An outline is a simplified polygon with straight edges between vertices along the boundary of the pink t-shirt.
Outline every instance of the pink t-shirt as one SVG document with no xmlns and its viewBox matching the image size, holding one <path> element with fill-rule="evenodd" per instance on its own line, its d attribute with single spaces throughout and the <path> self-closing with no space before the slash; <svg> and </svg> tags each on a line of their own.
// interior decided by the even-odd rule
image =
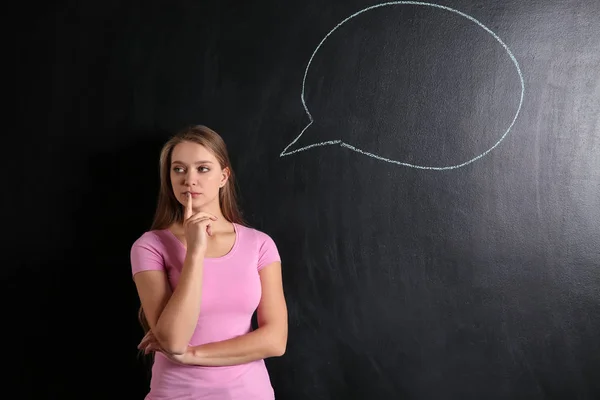
<svg viewBox="0 0 600 400">
<path fill-rule="evenodd" d="M 261 284 L 258 272 L 265 266 L 280 259 L 276 245 L 268 235 L 255 229 L 234 224 L 236 235 L 235 243 L 229 253 L 219 258 L 205 258 L 203 275 L 201 308 L 197 325 L 189 343 L 190 346 L 225 340 L 246 334 L 252 330 L 251 318 L 259 303 L 261 296 Z M 185 366 L 173 362 L 157 351 L 152 369 L 151 388 L 145 400 L 169 400 L 173 399 L 208 400 L 274 400 L 274 394 L 264 360 L 259 360 L 241 365 L 217 367 Z M 177 286 L 186 253 L 185 246 L 168 229 L 145 232 L 131 247 L 131 263 L 133 276 L 140 271 L 153 270 L 162 270 L 166 272 L 172 291 Z"/>
</svg>

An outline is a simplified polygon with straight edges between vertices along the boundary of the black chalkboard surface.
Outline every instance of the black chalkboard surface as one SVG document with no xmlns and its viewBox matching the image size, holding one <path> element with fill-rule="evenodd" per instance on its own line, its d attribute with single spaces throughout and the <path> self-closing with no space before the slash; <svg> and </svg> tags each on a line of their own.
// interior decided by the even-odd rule
<svg viewBox="0 0 600 400">
<path fill-rule="evenodd" d="M 227 141 L 239 183 L 242 207 L 249 224 L 272 235 L 281 253 L 290 327 L 287 354 L 267 361 L 277 400 L 516 399 L 600 399 L 600 1 L 445 0 L 436 3 L 400 2 L 288 0 L 280 1 L 63 2 L 13 12 L 15 31 L 9 59 L 16 65 L 16 146 L 7 146 L 9 235 L 3 272 L 7 331 L 14 334 L 6 356 L 21 398 L 110 398 L 125 390 L 142 399 L 148 388 L 148 375 L 135 347 L 143 335 L 135 317 L 139 304 L 129 269 L 129 246 L 151 223 L 158 186 L 158 151 L 170 134 L 189 124 L 206 124 Z"/>
</svg>

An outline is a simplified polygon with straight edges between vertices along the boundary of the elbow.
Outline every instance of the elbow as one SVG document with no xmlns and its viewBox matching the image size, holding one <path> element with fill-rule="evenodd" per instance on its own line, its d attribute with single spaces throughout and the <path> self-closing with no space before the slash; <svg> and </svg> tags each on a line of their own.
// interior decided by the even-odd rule
<svg viewBox="0 0 600 400">
<path fill-rule="evenodd" d="M 185 354 L 188 348 L 188 347 L 187 343 L 179 343 L 175 341 L 171 340 L 165 340 L 164 342 L 160 342 L 163 349 L 163 350 L 172 355 L 181 355 Z"/>
<path fill-rule="evenodd" d="M 275 345 L 273 351 L 272 356 L 275 357 L 280 357 L 284 355 L 286 350 L 286 345 L 284 342 L 284 344 L 276 346 Z"/>
<path fill-rule="evenodd" d="M 281 334 L 276 337 L 275 337 L 270 341 L 271 345 L 270 352 L 271 357 L 280 357 L 284 355 L 286 351 L 287 341 L 287 334 Z"/>
<path fill-rule="evenodd" d="M 183 355 L 185 354 L 187 350 L 187 346 L 184 347 L 180 346 L 166 345 L 168 346 L 163 347 L 163 350 L 171 355 Z"/>
<path fill-rule="evenodd" d="M 169 337 L 163 333 L 159 331 L 155 332 L 155 337 L 158 342 L 163 350 L 168 353 L 172 355 L 182 355 L 186 353 L 188 346 L 187 344 Z"/>
</svg>

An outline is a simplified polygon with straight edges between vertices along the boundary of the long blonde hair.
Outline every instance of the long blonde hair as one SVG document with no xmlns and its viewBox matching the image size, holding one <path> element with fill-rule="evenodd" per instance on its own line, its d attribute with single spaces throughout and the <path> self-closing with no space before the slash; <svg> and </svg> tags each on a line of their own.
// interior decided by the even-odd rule
<svg viewBox="0 0 600 400">
<path fill-rule="evenodd" d="M 159 158 L 160 170 L 160 186 L 156 210 L 150 230 L 160 230 L 168 228 L 174 223 L 183 221 L 183 207 L 174 195 L 170 174 L 171 155 L 175 146 L 183 142 L 193 142 L 201 145 L 213 153 L 222 168 L 228 168 L 230 172 L 228 180 L 219 192 L 219 202 L 223 216 L 228 222 L 246 225 L 239 208 L 236 187 L 235 175 L 231 164 L 226 145 L 221 136 L 211 129 L 203 125 L 188 126 L 174 135 L 163 145 Z M 146 334 L 150 328 L 141 306 L 139 307 L 138 318 Z"/>
</svg>

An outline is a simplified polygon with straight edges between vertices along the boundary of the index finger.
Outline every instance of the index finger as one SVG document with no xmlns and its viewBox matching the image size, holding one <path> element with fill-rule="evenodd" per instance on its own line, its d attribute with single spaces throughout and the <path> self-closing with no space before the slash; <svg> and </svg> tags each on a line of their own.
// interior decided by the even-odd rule
<svg viewBox="0 0 600 400">
<path fill-rule="evenodd" d="M 193 214 L 192 207 L 192 197 L 191 193 L 187 193 L 187 200 L 184 217 L 185 217 L 185 220 L 189 219 Z"/>
</svg>

